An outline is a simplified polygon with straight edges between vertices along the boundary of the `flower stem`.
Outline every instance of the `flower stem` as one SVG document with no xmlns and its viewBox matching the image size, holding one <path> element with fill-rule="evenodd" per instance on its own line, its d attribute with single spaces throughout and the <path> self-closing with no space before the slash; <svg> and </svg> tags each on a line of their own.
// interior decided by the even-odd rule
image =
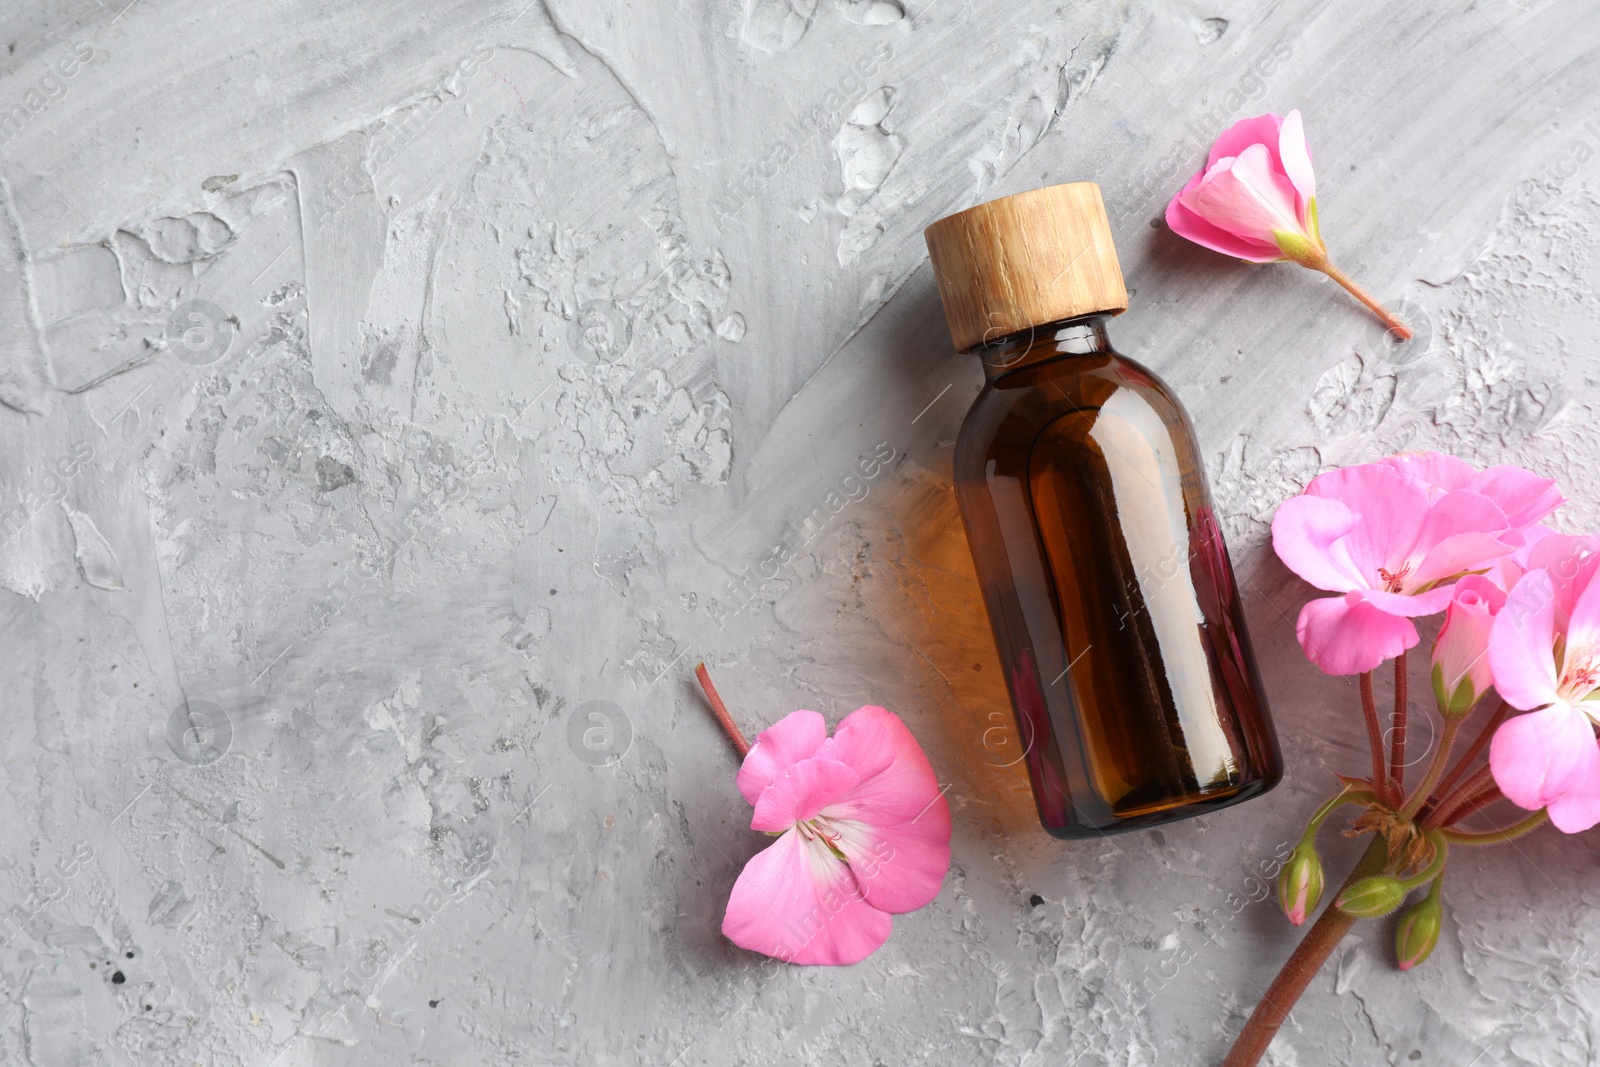
<svg viewBox="0 0 1600 1067">
<path fill-rule="evenodd" d="M 1441 797 L 1447 795 L 1466 769 L 1490 742 L 1495 731 L 1511 710 L 1509 703 L 1501 701 L 1498 708 L 1456 764 L 1437 787 Z"/>
<path fill-rule="evenodd" d="M 1404 650 L 1395 657 L 1394 721 L 1390 760 L 1390 775 L 1395 783 L 1397 803 L 1404 795 L 1404 774 L 1407 733 L 1408 693 L 1407 656 Z"/>
<path fill-rule="evenodd" d="M 732 719 L 725 704 L 712 683 L 706 665 L 702 662 L 696 665 L 695 674 L 711 706 L 712 710 L 723 730 L 733 744 L 741 759 L 747 755 L 750 746 L 739 728 Z"/>
<path fill-rule="evenodd" d="M 1483 788 L 1493 782 L 1490 766 L 1484 765 L 1470 775 L 1449 794 L 1441 798 L 1425 818 L 1422 824 L 1423 829 L 1433 829 L 1451 822 L 1459 809 L 1464 805 L 1470 803 Z"/>
<path fill-rule="evenodd" d="M 1425 803 L 1442 775 L 1460 727 L 1460 720 L 1456 718 L 1446 718 L 1442 737 L 1422 780 L 1412 795 L 1398 813 L 1400 820 L 1411 820 Z"/>
<path fill-rule="evenodd" d="M 1331 262 L 1325 259 L 1313 266 L 1341 285 L 1371 310 L 1402 341 L 1411 339 L 1414 333 L 1399 319 Z"/>
<path fill-rule="evenodd" d="M 1373 789 L 1378 798 L 1387 802 L 1390 796 L 1385 771 L 1381 731 L 1379 726 L 1371 672 L 1363 672 L 1359 677 L 1360 690 L 1372 759 L 1372 781 Z"/>
<path fill-rule="evenodd" d="M 1243 1028 L 1224 1062 L 1222 1067 L 1254 1067 L 1299 998 L 1330 955 L 1355 923 L 1355 918 L 1330 905 L 1326 908 L 1288 959 Z M 1342 886 L 1329 899 L 1335 899 L 1358 880 L 1377 873 L 1385 866 L 1388 856 L 1384 838 L 1376 836 Z"/>
<path fill-rule="evenodd" d="M 1455 844 L 1468 845 L 1489 845 L 1511 841 L 1536 829 L 1548 821 L 1548 809 L 1542 809 L 1507 827 L 1486 831 L 1472 831 L 1446 827 L 1439 831 L 1447 840 Z"/>
</svg>

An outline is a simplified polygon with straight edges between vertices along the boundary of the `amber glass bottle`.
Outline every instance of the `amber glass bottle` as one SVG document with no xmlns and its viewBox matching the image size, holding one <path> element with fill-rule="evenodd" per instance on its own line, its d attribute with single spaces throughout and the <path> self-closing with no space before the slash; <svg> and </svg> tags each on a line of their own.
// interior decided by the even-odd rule
<svg viewBox="0 0 1600 1067">
<path fill-rule="evenodd" d="M 959 431 L 954 471 L 957 496 L 1017 720 L 1019 738 L 1043 825 L 1057 837 L 1082 837 L 1151 826 L 1232 804 L 1269 790 L 1281 777 L 1281 758 L 1261 688 L 1226 547 L 1213 513 L 1193 432 L 1182 407 L 1158 378 L 1111 348 L 1106 321 L 1126 308 L 1126 296 L 1099 190 L 1093 183 L 1074 183 L 1007 197 L 940 220 L 925 233 L 956 347 L 981 358 L 987 380 Z"/>
</svg>

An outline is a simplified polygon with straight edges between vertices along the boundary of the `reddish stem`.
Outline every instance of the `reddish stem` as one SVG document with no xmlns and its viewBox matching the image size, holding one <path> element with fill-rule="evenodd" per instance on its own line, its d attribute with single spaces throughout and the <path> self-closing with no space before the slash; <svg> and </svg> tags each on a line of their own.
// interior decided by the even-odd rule
<svg viewBox="0 0 1600 1067">
<path fill-rule="evenodd" d="M 1223 1063 L 1223 1067 L 1252 1067 L 1256 1065 L 1294 1005 L 1356 920 L 1329 904 L 1291 955 L 1245 1025 Z M 1384 838 L 1376 836 L 1339 890 L 1328 897 L 1334 899 L 1357 880 L 1379 872 L 1388 860 Z"/>
<path fill-rule="evenodd" d="M 1489 765 L 1484 765 L 1470 775 L 1451 793 L 1444 796 L 1425 817 L 1422 824 L 1423 829 L 1433 829 L 1452 822 L 1457 810 L 1480 794 L 1486 785 L 1493 786 L 1493 780 Z"/>
<path fill-rule="evenodd" d="M 1363 672 L 1359 677 L 1360 691 L 1372 760 L 1372 784 L 1375 795 L 1381 800 L 1388 801 L 1389 791 L 1384 765 L 1382 740 L 1373 688 L 1371 672 Z"/>
<path fill-rule="evenodd" d="M 1404 773 L 1407 730 L 1408 696 L 1407 655 L 1403 650 L 1395 659 L 1395 708 L 1390 760 L 1390 774 L 1396 786 L 1397 794 L 1396 801 L 1404 797 Z"/>
<path fill-rule="evenodd" d="M 1461 776 L 1492 739 L 1493 734 L 1509 713 L 1511 709 L 1508 703 L 1501 701 L 1496 711 L 1490 718 L 1472 743 L 1435 789 L 1436 794 L 1442 798 L 1448 795 Z"/>
<path fill-rule="evenodd" d="M 1346 289 L 1372 311 L 1402 341 L 1411 339 L 1414 333 L 1380 302 L 1330 262 L 1324 260 L 1313 268 L 1324 273 Z"/>
<path fill-rule="evenodd" d="M 739 728 L 732 719 L 725 704 L 711 681 L 706 665 L 702 662 L 696 665 L 695 674 L 711 706 L 712 710 L 723 730 L 733 744 L 742 760 L 747 754 L 750 746 Z"/>
</svg>

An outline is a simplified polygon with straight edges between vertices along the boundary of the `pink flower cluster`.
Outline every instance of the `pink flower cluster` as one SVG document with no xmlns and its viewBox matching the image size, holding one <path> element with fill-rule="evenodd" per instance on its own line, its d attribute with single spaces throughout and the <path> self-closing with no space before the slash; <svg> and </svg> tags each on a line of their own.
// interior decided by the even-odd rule
<svg viewBox="0 0 1600 1067">
<path fill-rule="evenodd" d="M 1307 582 L 1334 595 L 1305 604 L 1296 631 L 1305 654 L 1324 672 L 1341 676 L 1369 672 L 1420 642 L 1414 619 L 1445 613 L 1431 656 L 1436 697 L 1445 714 L 1462 715 L 1492 688 L 1512 708 L 1528 713 L 1511 717 L 1496 730 L 1490 746 L 1490 771 L 1504 797 L 1528 810 L 1547 809 L 1551 823 L 1568 834 L 1600 824 L 1600 746 L 1595 733 L 1600 707 L 1600 538 L 1561 535 L 1540 524 L 1564 499 L 1554 482 L 1512 465 L 1479 471 L 1456 457 L 1430 452 L 1407 454 L 1325 473 L 1279 509 L 1272 526 L 1274 549 L 1286 565 Z"/>
</svg>

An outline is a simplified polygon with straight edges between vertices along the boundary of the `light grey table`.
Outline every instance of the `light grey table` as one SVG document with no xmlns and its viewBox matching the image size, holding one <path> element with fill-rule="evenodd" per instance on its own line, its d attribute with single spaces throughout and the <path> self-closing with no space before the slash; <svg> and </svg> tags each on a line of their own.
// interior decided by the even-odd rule
<svg viewBox="0 0 1600 1067">
<path fill-rule="evenodd" d="M 6 811 L 0 823 L 0 1063 L 24 1065 L 687 1064 L 1201 1064 L 1215 1062 L 1295 938 L 1251 872 L 1289 840 L 1337 771 L 1364 767 L 1353 687 L 1304 663 L 1291 624 L 1306 590 L 1269 555 L 1271 509 L 1319 469 L 1414 446 L 1527 465 L 1564 479 L 1574 530 L 1598 516 L 1600 35 L 1589 3 L 977 3 L 972 0 L 461 0 L 448 4 L 26 0 L 0 21 L 0 523 L 0 691 Z M 1006 766 L 1004 694 L 949 490 L 952 439 L 981 374 L 949 349 L 920 230 L 946 212 L 1045 183 L 1101 182 L 1134 298 L 1114 336 L 1175 386 L 1195 416 L 1291 769 L 1269 798 L 1158 831 L 1067 845 L 1039 831 L 1020 767 Z M 719 937 L 722 904 L 741 865 L 762 843 L 690 673 L 703 658 L 750 732 L 800 706 L 837 718 L 868 701 L 902 714 L 950 787 L 955 859 L 943 892 L 865 963 L 843 970 L 768 968 Z M 1451 865 L 1444 943 L 1419 972 L 1394 972 L 1386 924 L 1364 924 L 1311 988 L 1272 1054 L 1277 1064 L 1594 1064 L 1598 1055 L 1596 841 L 1547 833 Z M 1299 106 L 1313 141 L 1325 233 L 1342 267 L 1408 312 L 1429 340 L 1401 358 L 1340 290 L 1293 266 L 1248 267 L 1182 243 L 1156 220 L 1213 135 L 1236 117 Z"/>
</svg>

